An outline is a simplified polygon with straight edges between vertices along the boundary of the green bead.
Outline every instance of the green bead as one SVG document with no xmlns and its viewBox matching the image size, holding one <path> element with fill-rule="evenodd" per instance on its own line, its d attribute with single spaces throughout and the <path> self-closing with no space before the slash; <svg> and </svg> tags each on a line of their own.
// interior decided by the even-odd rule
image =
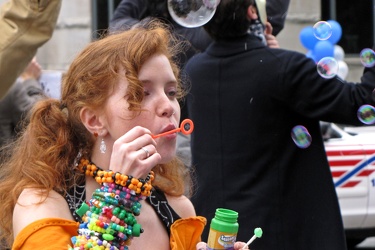
<svg viewBox="0 0 375 250">
<path fill-rule="evenodd" d="M 113 214 L 116 215 L 120 212 L 120 208 L 119 207 L 115 207 L 113 210 Z"/>
<path fill-rule="evenodd" d="M 114 238 L 114 236 L 109 234 L 104 234 L 102 235 L 103 239 L 104 239 L 108 241 L 112 241 Z"/>
<path fill-rule="evenodd" d="M 86 203 L 82 203 L 79 209 L 76 209 L 76 213 L 82 218 L 82 217 L 90 208 Z"/>
<path fill-rule="evenodd" d="M 141 225 L 137 223 L 138 224 L 134 224 L 133 229 L 132 235 L 136 237 L 139 237 L 141 233 Z"/>
</svg>

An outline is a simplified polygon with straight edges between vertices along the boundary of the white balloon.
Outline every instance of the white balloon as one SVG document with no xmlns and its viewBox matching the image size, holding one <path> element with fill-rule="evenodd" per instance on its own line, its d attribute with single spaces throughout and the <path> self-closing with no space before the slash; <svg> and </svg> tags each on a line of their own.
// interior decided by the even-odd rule
<svg viewBox="0 0 375 250">
<path fill-rule="evenodd" d="M 347 63 L 344 61 L 338 61 L 338 67 L 339 67 L 337 75 L 338 76 L 342 79 L 345 80 L 349 72 L 349 69 Z"/>
<path fill-rule="evenodd" d="M 345 53 L 342 47 L 338 45 L 334 45 L 334 58 L 338 61 L 343 61 L 345 57 Z"/>
</svg>

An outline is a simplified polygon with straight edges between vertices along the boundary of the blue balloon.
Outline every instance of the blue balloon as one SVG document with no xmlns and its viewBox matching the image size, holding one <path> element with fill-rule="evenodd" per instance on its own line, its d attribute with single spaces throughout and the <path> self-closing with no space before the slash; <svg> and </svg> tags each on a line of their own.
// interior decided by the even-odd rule
<svg viewBox="0 0 375 250">
<path fill-rule="evenodd" d="M 309 50 L 313 50 L 316 44 L 319 40 L 315 37 L 313 27 L 308 26 L 308 27 L 303 28 L 300 33 L 300 41 L 303 46 L 307 49 Z"/>
<path fill-rule="evenodd" d="M 315 62 L 317 62 L 321 59 L 325 57 L 333 57 L 334 55 L 334 45 L 330 42 L 327 40 L 323 40 L 317 42 L 314 48 L 313 53 L 315 60 Z"/>
<path fill-rule="evenodd" d="M 327 22 L 331 25 L 332 29 L 332 34 L 328 39 L 332 44 L 336 44 L 341 38 L 342 34 L 342 28 L 340 24 L 337 21 L 333 20 L 328 20 Z"/>
<path fill-rule="evenodd" d="M 316 62 L 315 57 L 315 55 L 314 55 L 312 50 L 310 50 L 306 53 L 306 57 L 311 59 L 315 62 Z"/>
</svg>

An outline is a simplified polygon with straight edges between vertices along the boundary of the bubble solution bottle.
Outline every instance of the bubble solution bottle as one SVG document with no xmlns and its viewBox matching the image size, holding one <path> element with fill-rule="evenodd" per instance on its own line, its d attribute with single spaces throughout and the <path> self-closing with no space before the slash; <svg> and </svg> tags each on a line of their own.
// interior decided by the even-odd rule
<svg viewBox="0 0 375 250">
<path fill-rule="evenodd" d="M 224 249 L 229 250 L 234 249 L 234 244 L 236 240 L 239 225 L 237 221 L 238 213 L 232 210 L 223 208 L 218 208 L 215 213 L 215 217 L 211 220 L 210 229 L 207 242 L 207 246 L 209 250 L 220 250 Z"/>
</svg>

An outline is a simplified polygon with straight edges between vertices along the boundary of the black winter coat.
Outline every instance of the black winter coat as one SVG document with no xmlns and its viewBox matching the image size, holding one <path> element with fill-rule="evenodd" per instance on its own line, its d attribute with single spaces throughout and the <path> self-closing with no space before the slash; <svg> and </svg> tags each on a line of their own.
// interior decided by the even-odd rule
<svg viewBox="0 0 375 250">
<path fill-rule="evenodd" d="M 263 237 L 254 241 L 249 248 L 253 250 L 346 250 L 343 227 L 338 201 L 326 155 L 319 125 L 320 120 L 346 124 L 361 125 L 356 115 L 359 107 L 364 104 L 375 105 L 372 95 L 375 85 L 375 68 L 366 69 L 360 84 L 345 82 L 338 78 L 324 79 L 317 72 L 317 65 L 302 53 L 265 47 L 256 37 L 250 35 L 229 42 L 214 42 L 202 53 L 191 58 L 185 69 L 191 80 L 191 91 L 187 98 L 189 117 L 194 121 L 195 127 L 192 137 L 192 164 L 196 168 L 197 188 L 196 194 L 192 198 L 197 214 L 204 216 L 210 221 L 214 217 L 215 209 L 221 207 L 236 210 L 239 214 L 239 231 L 237 239 L 245 242 L 252 237 L 254 228 L 259 227 L 263 229 Z M 291 129 L 298 124 L 307 128 L 312 138 L 311 145 L 305 149 L 297 147 L 291 137 Z M 208 225 L 201 239 L 207 240 Z"/>
</svg>

